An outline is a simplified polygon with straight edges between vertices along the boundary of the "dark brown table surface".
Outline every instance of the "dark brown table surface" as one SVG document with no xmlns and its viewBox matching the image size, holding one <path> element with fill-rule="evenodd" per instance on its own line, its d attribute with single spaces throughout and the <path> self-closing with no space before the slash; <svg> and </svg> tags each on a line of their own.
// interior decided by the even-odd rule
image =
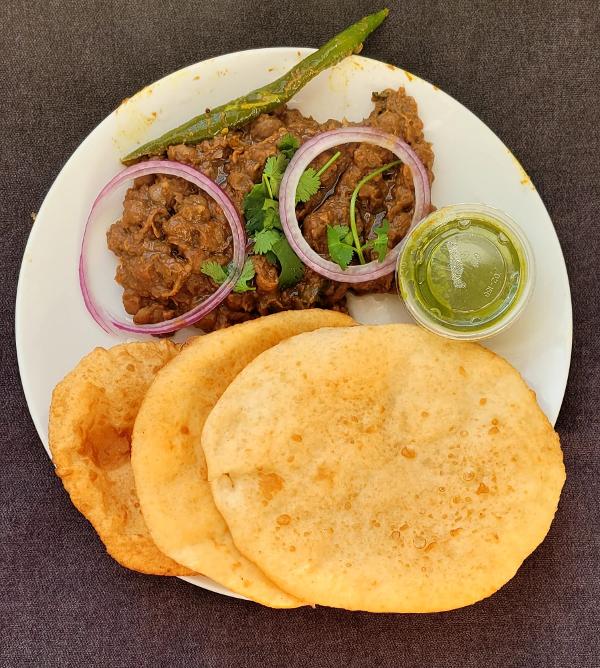
<svg viewBox="0 0 600 668">
<path fill-rule="evenodd" d="M 600 667 L 599 567 L 600 553 L 600 278 L 600 6 L 596 0 L 402 2 L 391 4 L 391 17 L 366 45 L 365 54 L 399 65 L 438 85 L 482 118 L 518 156 L 536 185 L 556 226 L 570 274 L 574 311 L 574 345 L 570 379 L 557 427 L 562 439 L 568 475 L 559 510 L 549 536 L 508 585 L 492 597 L 467 609 L 436 615 L 375 615 L 326 609 L 275 611 L 205 591 L 175 579 L 143 576 L 125 570 L 108 558 L 93 530 L 71 505 L 34 431 L 21 390 L 14 346 L 14 303 L 20 262 L 32 219 L 59 170 L 84 137 L 123 99 L 144 85 L 190 63 L 235 50 L 276 45 L 317 46 L 348 23 L 378 7 L 365 0 L 312 1 L 176 0 L 149 2 L 118 0 L 9 2 L 0 8 L 0 78 L 1 140 L 0 217 L 3 260 L 0 264 L 2 446 L 0 452 L 0 666 L 268 666 L 571 667 Z"/>
</svg>

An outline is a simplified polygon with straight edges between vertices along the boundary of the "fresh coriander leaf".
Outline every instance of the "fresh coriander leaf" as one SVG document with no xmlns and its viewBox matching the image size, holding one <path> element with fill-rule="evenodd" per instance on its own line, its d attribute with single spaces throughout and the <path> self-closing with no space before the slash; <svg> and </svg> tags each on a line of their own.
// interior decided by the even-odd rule
<svg viewBox="0 0 600 668">
<path fill-rule="evenodd" d="M 271 181 L 271 179 L 275 179 L 275 180 L 279 178 L 279 173 L 278 156 L 275 155 L 268 157 L 263 168 L 262 177 L 263 180 Z M 270 184 L 266 184 L 268 188 Z M 284 159 L 285 161 L 285 156 L 282 156 Z"/>
<path fill-rule="evenodd" d="M 227 278 L 231 269 L 230 264 L 226 268 L 220 265 L 215 261 L 209 260 L 202 263 L 201 272 L 210 277 L 216 284 L 221 285 Z M 240 293 L 256 289 L 247 283 L 255 276 L 255 268 L 250 258 L 245 263 L 242 272 L 235 285 L 233 291 Z"/>
<path fill-rule="evenodd" d="M 383 262 L 388 252 L 389 228 L 389 221 L 384 218 L 380 225 L 373 230 L 377 236 L 369 241 L 369 245 L 377 256 L 379 262 Z"/>
<path fill-rule="evenodd" d="M 298 183 L 296 193 L 296 203 L 301 202 L 307 202 L 311 197 L 317 193 L 320 187 L 320 179 L 314 169 L 308 168 L 303 173 Z"/>
<path fill-rule="evenodd" d="M 328 226 L 339 238 L 347 243 L 350 243 L 351 233 L 350 228 L 346 225 L 337 225 L 333 226 Z"/>
<path fill-rule="evenodd" d="M 345 240 L 348 234 L 349 230 L 348 226 L 338 225 L 332 227 L 327 225 L 327 235 L 328 251 L 332 261 L 336 262 L 342 269 L 346 269 L 352 260 L 355 250 L 353 245 L 349 244 Z"/>
<path fill-rule="evenodd" d="M 254 206 L 261 209 L 266 197 L 266 192 L 263 183 L 256 183 L 252 188 L 249 193 L 245 195 L 244 200 L 244 207 L 250 207 Z"/>
<path fill-rule="evenodd" d="M 276 147 L 285 155 L 288 160 L 292 158 L 296 150 L 299 148 L 300 144 L 299 140 L 293 135 L 290 133 L 285 134 L 279 142 Z"/>
<path fill-rule="evenodd" d="M 268 194 L 263 183 L 260 183 L 253 186 L 252 190 L 244 197 L 243 204 L 244 215 L 246 219 L 246 229 L 249 234 L 253 234 L 262 228 L 265 215 L 263 207 Z"/>
<path fill-rule="evenodd" d="M 283 153 L 279 153 L 278 155 L 273 155 L 267 158 L 267 160 L 263 169 L 263 175 L 272 180 L 280 180 L 287 166 L 287 159 Z"/>
<path fill-rule="evenodd" d="M 273 246 L 272 251 L 276 256 L 281 268 L 279 279 L 279 286 L 285 288 L 295 284 L 300 280 L 304 272 L 304 266 L 300 260 L 293 251 L 286 238 L 283 235 Z"/>
<path fill-rule="evenodd" d="M 311 197 L 317 193 L 320 187 L 320 178 L 314 169 L 308 168 L 303 173 L 298 183 L 295 197 L 296 203 L 303 202 L 307 202 Z"/>
<path fill-rule="evenodd" d="M 271 209 L 266 209 L 263 221 L 262 230 L 281 229 L 281 223 L 279 217 L 278 211 Z"/>
<path fill-rule="evenodd" d="M 219 285 L 223 283 L 227 278 L 228 274 L 225 268 L 216 262 L 217 261 L 207 260 L 202 263 L 201 268 L 201 272 L 206 275 L 210 277 L 215 283 Z"/>
<path fill-rule="evenodd" d="M 282 236 L 278 230 L 265 228 L 256 233 L 254 237 L 254 245 L 253 252 L 257 254 L 265 254 L 272 250 L 273 246 Z"/>
<path fill-rule="evenodd" d="M 235 285 L 233 291 L 237 293 L 241 293 L 255 290 L 255 288 L 247 283 L 254 278 L 255 274 L 255 269 L 252 261 L 249 257 L 245 263 L 242 272 Z"/>
<path fill-rule="evenodd" d="M 270 178 L 271 187 L 274 198 L 278 198 L 280 187 L 283 177 L 283 172 L 282 172 L 275 175 L 274 177 Z M 285 167 L 284 170 L 285 172 Z"/>
<path fill-rule="evenodd" d="M 279 215 L 279 204 L 277 200 L 271 199 L 265 199 L 263 207 L 264 211 L 264 216 L 262 225 L 262 229 L 272 229 L 274 228 L 282 230 L 281 221 Z"/>
<path fill-rule="evenodd" d="M 278 211 L 279 207 L 279 204 L 277 200 L 269 198 L 268 198 L 264 200 L 263 207 L 264 210 L 272 209 Z"/>
<path fill-rule="evenodd" d="M 288 160 L 284 154 L 280 154 L 276 156 L 270 156 L 266 162 L 263 171 L 263 179 L 267 179 L 268 183 L 267 187 L 270 188 L 270 193 L 272 197 L 277 197 L 282 178 L 288 163 Z"/>
</svg>

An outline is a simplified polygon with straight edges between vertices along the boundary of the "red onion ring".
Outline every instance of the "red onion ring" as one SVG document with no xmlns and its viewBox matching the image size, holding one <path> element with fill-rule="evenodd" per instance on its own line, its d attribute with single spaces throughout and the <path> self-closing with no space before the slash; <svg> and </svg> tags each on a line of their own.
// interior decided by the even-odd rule
<svg viewBox="0 0 600 668">
<path fill-rule="evenodd" d="M 170 333 L 193 324 L 202 318 L 222 302 L 233 289 L 242 271 L 246 254 L 245 250 L 246 240 L 243 224 L 230 198 L 216 183 L 194 168 L 177 162 L 165 160 L 155 160 L 138 163 L 125 169 L 118 174 L 101 190 L 93 204 L 84 230 L 79 265 L 79 276 L 81 291 L 86 307 L 96 322 L 108 333 L 114 333 L 115 329 L 133 333 L 144 333 L 157 335 Z M 182 178 L 192 183 L 212 197 L 222 209 L 231 229 L 233 242 L 233 253 L 232 270 L 223 284 L 200 304 L 184 314 L 160 323 L 144 325 L 135 325 L 131 319 L 120 320 L 99 305 L 97 299 L 90 289 L 88 278 L 89 268 L 86 261 L 89 232 L 95 221 L 98 207 L 105 197 L 111 193 L 125 181 L 152 174 L 163 174 Z"/>
<path fill-rule="evenodd" d="M 344 270 L 337 264 L 323 257 L 313 250 L 303 236 L 295 212 L 295 196 L 298 183 L 304 171 L 313 160 L 325 150 L 347 143 L 366 143 L 376 145 L 386 149 L 393 153 L 410 168 L 415 188 L 415 204 L 410 229 L 429 212 L 430 202 L 430 188 L 428 176 L 425 167 L 411 147 L 394 135 L 366 126 L 355 127 L 351 126 L 330 131 L 317 135 L 302 145 L 297 151 L 286 169 L 279 191 L 280 215 L 284 232 L 291 246 L 303 263 L 318 273 L 335 281 L 347 283 L 356 283 L 368 281 L 390 273 L 394 270 L 405 237 L 387 255 L 383 262 L 373 261 L 363 265 L 350 265 Z"/>
</svg>

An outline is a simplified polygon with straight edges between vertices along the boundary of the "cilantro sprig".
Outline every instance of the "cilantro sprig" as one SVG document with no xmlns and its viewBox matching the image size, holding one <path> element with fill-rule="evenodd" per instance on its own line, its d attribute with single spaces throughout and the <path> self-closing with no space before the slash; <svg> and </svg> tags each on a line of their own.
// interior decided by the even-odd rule
<svg viewBox="0 0 600 668">
<path fill-rule="evenodd" d="M 350 202 L 350 209 L 349 213 L 350 219 L 350 226 L 354 240 L 354 244 L 360 263 L 365 264 L 365 260 L 363 251 L 358 234 L 356 222 L 356 201 L 359 193 L 362 187 L 371 180 L 380 174 L 401 163 L 400 159 L 386 164 L 363 177 L 356 186 L 352 194 Z M 383 261 L 380 257 L 378 261 Z"/>
<path fill-rule="evenodd" d="M 291 248 L 283 233 L 279 212 L 279 205 L 277 199 L 282 178 L 291 156 L 299 145 L 299 141 L 289 133 L 283 137 L 278 146 L 282 152 L 275 156 L 270 156 L 266 161 L 260 183 L 256 184 L 244 198 L 243 205 L 247 233 L 254 244 L 253 253 L 266 255 L 269 260 L 280 264 L 279 286 L 283 288 L 291 286 L 303 276 L 303 265 Z"/>
<path fill-rule="evenodd" d="M 266 188 L 270 198 L 272 199 L 278 196 L 280 186 L 284 172 L 289 160 L 282 152 L 278 156 L 270 156 L 267 160 L 264 167 L 262 177 L 262 181 Z"/>
<path fill-rule="evenodd" d="M 281 234 L 278 229 L 270 228 L 264 228 L 256 233 L 254 237 L 254 252 L 257 254 L 265 254 L 272 250 L 274 245 L 281 238 Z"/>
<path fill-rule="evenodd" d="M 266 254 L 268 259 L 271 253 L 275 256 L 281 267 L 281 271 L 279 279 L 280 286 L 288 286 L 296 284 L 302 277 L 304 273 L 304 266 L 298 258 L 289 244 L 285 236 L 282 235 L 272 246 L 272 250 Z"/>
<path fill-rule="evenodd" d="M 352 260 L 355 250 L 352 235 L 348 226 L 342 225 L 328 226 L 327 227 L 327 237 L 328 249 L 331 259 L 339 265 L 342 269 L 346 269 Z"/>
<path fill-rule="evenodd" d="M 321 182 L 319 177 L 314 169 L 308 168 L 302 174 L 297 185 L 295 200 L 296 204 L 308 202 L 312 196 L 316 194 L 320 188 Z"/>
<path fill-rule="evenodd" d="M 282 179 L 289 162 L 300 145 L 299 140 L 289 132 L 282 137 L 277 146 L 279 153 L 275 156 L 270 156 L 265 163 L 260 183 L 254 185 L 250 192 L 244 198 L 243 205 L 247 232 L 254 245 L 252 250 L 256 254 L 265 255 L 271 261 L 280 264 L 279 286 L 283 288 L 288 287 L 298 282 L 303 275 L 304 267 L 293 251 L 283 233 L 279 212 L 278 196 Z M 340 156 L 339 151 L 318 171 L 311 168 L 305 170 L 297 185 L 296 202 L 307 202 L 319 189 L 321 184 L 320 177 Z"/>
<path fill-rule="evenodd" d="M 327 238 L 329 255 L 342 269 L 346 269 L 356 253 L 361 264 L 366 264 L 364 251 L 370 248 L 376 256 L 379 262 L 383 262 L 388 252 L 389 232 L 389 221 L 384 218 L 380 224 L 372 230 L 375 236 L 364 244 L 361 244 L 356 223 L 356 203 L 359 192 L 363 186 L 378 175 L 399 164 L 402 162 L 398 160 L 386 164 L 363 177 L 356 186 L 351 196 L 349 214 L 350 226 L 337 225 L 332 227 L 327 225 Z"/>
<path fill-rule="evenodd" d="M 377 257 L 379 262 L 383 262 L 388 252 L 389 230 L 389 221 L 384 218 L 379 226 L 373 230 L 376 236 L 365 244 L 364 248 L 371 248 Z"/>
<path fill-rule="evenodd" d="M 311 197 L 317 193 L 321 185 L 321 176 L 340 156 L 342 152 L 338 151 L 317 171 L 312 168 L 307 168 L 302 174 L 297 186 L 296 195 L 296 205 L 300 202 L 304 203 L 309 201 Z"/>
<path fill-rule="evenodd" d="M 300 144 L 299 140 L 291 133 L 287 133 L 287 134 L 283 136 L 277 145 L 277 147 L 285 157 L 290 161 L 298 147 L 299 149 Z"/>
<path fill-rule="evenodd" d="M 222 266 L 213 260 L 207 260 L 202 263 L 201 268 L 201 272 L 210 277 L 218 286 L 225 282 L 231 270 L 231 265 Z M 240 276 L 236 282 L 233 291 L 239 293 L 256 290 L 255 288 L 247 284 L 255 277 L 255 269 L 252 261 L 249 257 L 244 265 Z"/>
<path fill-rule="evenodd" d="M 228 274 L 228 270 L 217 262 L 213 260 L 207 260 L 202 263 L 201 268 L 201 272 L 209 277 L 218 285 L 222 284 L 227 278 Z"/>
<path fill-rule="evenodd" d="M 357 249 L 354 243 L 354 238 L 350 227 L 346 225 L 339 225 L 331 226 L 327 225 L 327 235 L 328 251 L 331 259 L 339 265 L 342 269 L 346 269 L 352 261 Z M 368 249 L 372 249 L 380 263 L 386 258 L 388 250 L 389 221 L 384 218 L 379 226 L 373 229 L 375 236 L 360 247 L 362 252 Z"/>
</svg>

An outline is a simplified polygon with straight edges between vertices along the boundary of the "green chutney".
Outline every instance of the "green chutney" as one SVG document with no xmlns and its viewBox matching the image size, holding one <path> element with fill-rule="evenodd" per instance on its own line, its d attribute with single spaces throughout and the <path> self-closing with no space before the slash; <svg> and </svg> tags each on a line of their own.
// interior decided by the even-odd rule
<svg viewBox="0 0 600 668">
<path fill-rule="evenodd" d="M 528 243 L 514 223 L 502 212 L 480 205 L 459 205 L 445 208 L 432 213 L 411 231 L 402 249 L 398 263 L 398 286 L 409 310 L 421 324 L 437 333 L 457 338 L 485 338 L 504 328 L 520 311 L 531 286 L 532 258 Z"/>
</svg>

